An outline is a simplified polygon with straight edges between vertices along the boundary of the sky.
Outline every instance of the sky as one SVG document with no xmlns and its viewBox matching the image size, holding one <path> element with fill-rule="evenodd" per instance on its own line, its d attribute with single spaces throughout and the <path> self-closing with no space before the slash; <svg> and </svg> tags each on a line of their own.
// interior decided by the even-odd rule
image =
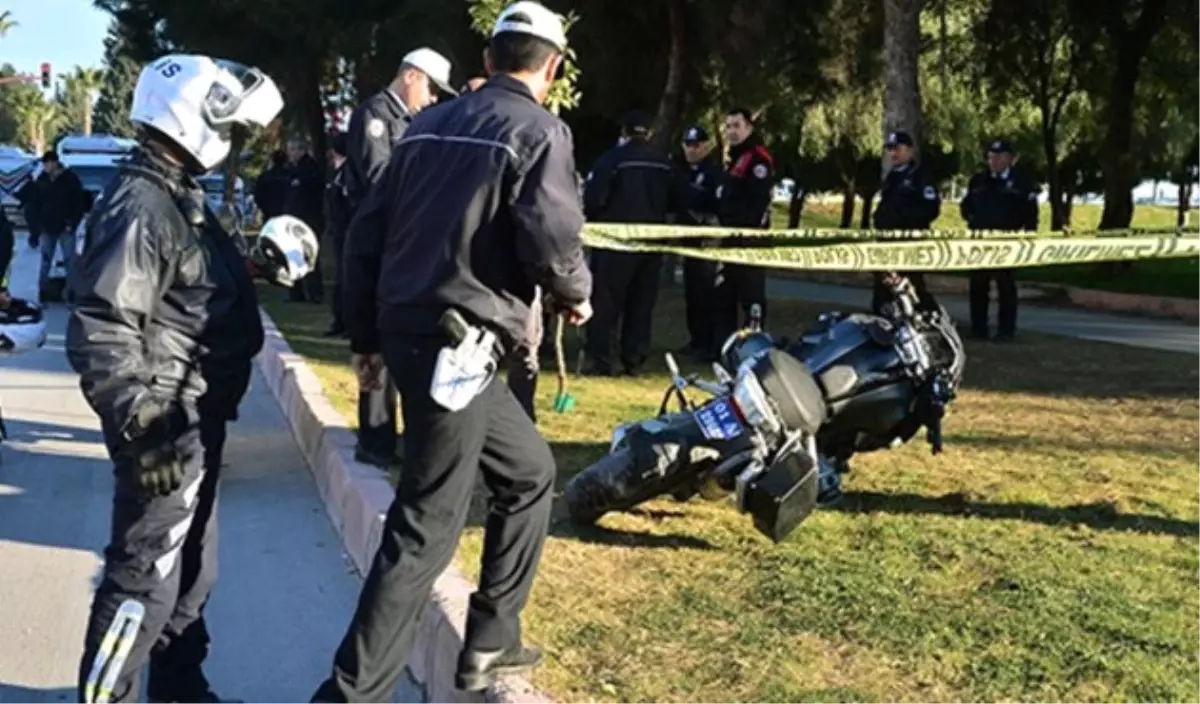
<svg viewBox="0 0 1200 704">
<path fill-rule="evenodd" d="M 94 8 L 91 0 L 0 0 L 0 11 L 8 10 L 17 23 L 0 42 L 0 63 L 11 63 L 19 72 L 38 73 L 41 62 L 50 62 L 53 75 L 69 72 L 76 65 L 98 68 L 102 66 L 104 40 L 109 20 L 108 14 Z"/>
</svg>

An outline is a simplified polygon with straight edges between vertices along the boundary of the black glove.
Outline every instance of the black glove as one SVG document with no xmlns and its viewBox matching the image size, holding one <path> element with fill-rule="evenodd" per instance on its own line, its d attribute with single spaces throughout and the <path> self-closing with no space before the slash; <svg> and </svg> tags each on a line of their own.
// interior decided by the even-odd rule
<svg viewBox="0 0 1200 704">
<path fill-rule="evenodd" d="M 180 454 L 176 444 L 187 428 L 188 421 L 186 413 L 179 404 L 153 400 L 142 403 L 123 435 L 125 443 L 123 451 L 132 461 L 135 481 L 148 496 L 166 496 L 181 488 L 184 476 L 184 457 Z"/>
</svg>

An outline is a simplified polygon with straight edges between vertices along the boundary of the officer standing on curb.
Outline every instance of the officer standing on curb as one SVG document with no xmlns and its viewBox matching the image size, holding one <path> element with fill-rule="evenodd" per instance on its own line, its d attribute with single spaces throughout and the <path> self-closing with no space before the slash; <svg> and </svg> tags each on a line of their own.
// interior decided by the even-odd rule
<svg viewBox="0 0 1200 704">
<path fill-rule="evenodd" d="M 680 171 L 684 203 L 677 215 L 677 223 L 688 226 L 715 226 L 719 224 L 717 213 L 717 190 L 722 178 L 721 168 L 712 154 L 712 144 L 706 131 L 699 125 L 693 125 L 684 132 L 683 149 L 686 163 Z M 715 285 L 717 270 L 716 262 L 694 257 L 684 257 L 683 272 L 687 326 L 690 338 L 688 345 L 679 352 L 703 362 L 716 358 L 713 354 L 716 341 L 714 310 Z"/>
<path fill-rule="evenodd" d="M 249 384 L 252 362 L 264 339 L 255 290 L 241 248 L 205 206 L 205 192 L 194 177 L 217 167 L 230 153 L 230 130 L 237 124 L 267 126 L 284 105 L 276 85 L 258 70 L 202 56 L 170 55 L 144 67 L 133 92 L 130 120 L 139 130 L 138 146 L 103 192 L 87 222 L 76 269 L 76 305 L 66 327 L 66 354 L 89 404 L 97 414 L 115 470 L 110 540 L 87 627 L 80 673 L 80 701 L 94 701 L 93 673 L 106 671 L 112 644 L 106 634 L 130 606 L 145 610 L 112 692 L 114 702 L 136 699 L 141 666 L 149 659 L 148 694 L 151 700 L 173 702 L 219 702 L 201 669 L 210 645 L 203 613 L 217 574 L 217 495 L 226 431 Z"/>
<path fill-rule="evenodd" d="M 648 357 L 653 325 L 653 310 L 657 299 L 663 265 L 663 254 L 597 250 L 592 252 L 591 268 L 596 279 L 595 317 L 587 328 L 586 350 L 589 361 L 588 374 L 608 376 L 613 374 L 612 356 L 613 336 L 620 320 L 620 359 L 625 375 L 636 376 Z M 584 205 L 587 219 L 594 222 L 656 224 L 665 223 L 669 213 L 675 210 L 672 167 L 665 156 L 651 144 L 651 120 L 644 112 L 634 110 L 624 118 L 619 145 L 600 156 L 587 178 L 584 194 Z"/>
<path fill-rule="evenodd" d="M 1037 231 L 1039 217 L 1038 198 L 1039 190 L 1029 179 L 1012 171 L 1014 153 L 1009 141 L 998 139 L 990 144 L 987 154 L 988 170 L 977 174 L 970 180 L 967 193 L 960 204 L 960 211 L 971 230 Z M 996 279 L 998 298 L 998 324 L 995 342 L 1011 341 L 1015 337 L 1018 301 L 1018 295 L 1014 269 L 997 269 L 972 272 L 970 279 L 970 309 L 972 338 L 988 339 L 988 314 L 991 279 Z"/>
<path fill-rule="evenodd" d="M 873 216 L 874 228 L 878 230 L 927 230 L 940 214 L 940 197 L 927 169 L 916 160 L 914 140 L 907 132 L 898 131 L 890 134 L 884 144 L 891 160 L 891 168 L 881 187 L 880 199 Z M 936 301 L 927 290 L 923 272 L 900 272 L 911 281 L 918 295 L 920 307 L 930 310 L 937 309 Z M 884 274 L 877 272 L 874 276 L 872 310 L 879 314 L 892 295 L 884 280 Z"/>
<path fill-rule="evenodd" d="M 355 216 L 346 245 L 346 319 L 361 385 L 374 387 L 385 364 L 399 386 L 406 437 L 405 466 L 352 622 L 336 654 L 332 673 L 313 696 L 316 701 L 387 701 L 407 664 L 433 582 L 452 559 L 480 473 L 490 493 L 479 590 L 470 597 L 464 646 L 457 663 L 457 688 L 481 692 L 502 676 L 524 671 L 540 663 L 541 651 L 523 645 L 520 617 L 532 587 L 549 524 L 556 464 L 549 448 L 507 387 L 493 376 L 497 365 L 522 339 L 536 287 L 540 285 L 573 324 L 582 325 L 590 316 L 591 277 L 584 259 L 580 234 L 584 222 L 575 183 L 571 131 L 543 106 L 563 59 L 567 40 L 559 17 L 537 3 L 524 1 L 505 8 L 496 23 L 486 55 L 490 79 L 480 89 L 418 115 L 395 148 L 387 168 Z"/>
<path fill-rule="evenodd" d="M 449 84 L 451 63 L 431 48 L 418 48 L 405 56 L 395 77 L 388 86 L 368 99 L 352 112 L 347 131 L 347 159 L 344 177 L 350 212 L 356 212 L 373 184 L 378 180 L 390 157 L 393 146 L 401 139 L 408 125 L 417 113 L 437 101 L 437 89 L 451 95 L 456 94 Z M 358 443 L 355 454 L 357 461 L 387 469 L 400 465 L 397 449 L 396 392 L 394 382 L 384 370 L 378 389 L 360 391 L 358 399 Z M 343 318 L 353 313 L 343 310 Z M 338 274 L 344 278 L 348 275 L 343 270 Z"/>
</svg>

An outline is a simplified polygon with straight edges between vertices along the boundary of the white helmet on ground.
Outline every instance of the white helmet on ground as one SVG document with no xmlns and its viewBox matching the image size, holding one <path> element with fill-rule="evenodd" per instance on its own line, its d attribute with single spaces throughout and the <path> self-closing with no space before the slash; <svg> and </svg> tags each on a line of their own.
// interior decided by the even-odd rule
<svg viewBox="0 0 1200 704">
<path fill-rule="evenodd" d="M 6 307 L 0 308 L 0 356 L 17 354 L 38 349 L 45 344 L 47 336 L 46 327 L 41 309 L 37 305 L 20 298 L 8 298 Z"/>
<path fill-rule="evenodd" d="M 251 260 L 259 270 L 259 274 L 268 280 L 281 286 L 290 287 L 315 269 L 319 248 L 318 240 L 312 229 L 298 218 L 288 215 L 273 217 L 266 222 L 260 232 L 251 254 Z"/>
<path fill-rule="evenodd" d="M 229 61 L 202 56 L 177 54 L 165 56 L 147 65 L 142 71 L 133 93 L 130 118 L 132 122 L 153 128 L 191 155 L 205 171 L 213 169 L 226 158 L 230 150 L 230 127 L 235 124 L 267 126 L 281 111 L 283 102 L 279 89 L 271 79 L 257 69 Z"/>
</svg>

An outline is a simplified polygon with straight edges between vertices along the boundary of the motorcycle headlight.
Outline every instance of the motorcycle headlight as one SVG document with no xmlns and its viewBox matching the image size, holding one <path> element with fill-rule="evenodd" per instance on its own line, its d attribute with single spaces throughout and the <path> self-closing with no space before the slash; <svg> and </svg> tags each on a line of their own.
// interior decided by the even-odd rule
<svg viewBox="0 0 1200 704">
<path fill-rule="evenodd" d="M 768 432 L 777 432 L 781 426 L 776 414 L 769 404 L 767 396 L 762 386 L 750 365 L 744 365 L 739 370 L 733 393 L 733 401 L 744 419 L 751 426 L 758 430 Z"/>
</svg>

